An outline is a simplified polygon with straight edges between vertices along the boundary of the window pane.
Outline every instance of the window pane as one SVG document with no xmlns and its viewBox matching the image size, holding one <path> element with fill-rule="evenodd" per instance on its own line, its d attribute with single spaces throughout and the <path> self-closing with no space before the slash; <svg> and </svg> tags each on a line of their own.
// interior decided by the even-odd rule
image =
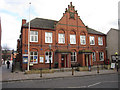
<svg viewBox="0 0 120 90">
<path fill-rule="evenodd" d="M 39 41 L 37 39 L 37 36 L 35 36 L 35 41 Z"/>
<path fill-rule="evenodd" d="M 33 52 L 30 52 L 30 55 L 33 55 Z"/>
<path fill-rule="evenodd" d="M 94 45 L 95 43 L 94 36 L 90 36 L 90 45 Z"/>
<path fill-rule="evenodd" d="M 46 55 L 48 55 L 48 52 L 46 52 Z"/>
<path fill-rule="evenodd" d="M 35 42 L 39 40 L 37 40 L 38 36 L 38 32 L 36 31 L 31 31 L 30 34 L 30 40 L 31 42 Z M 35 34 L 36 34 L 36 35 L 35 36 Z"/>
<path fill-rule="evenodd" d="M 70 44 L 76 44 L 76 35 L 70 35 Z"/>
<path fill-rule="evenodd" d="M 38 35 L 38 33 L 39 32 L 35 31 L 35 35 Z"/>
<path fill-rule="evenodd" d="M 33 56 L 30 56 L 30 62 L 33 62 Z"/>
<path fill-rule="evenodd" d="M 58 34 L 58 43 L 64 43 L 65 41 L 64 34 Z"/>
<path fill-rule="evenodd" d="M 52 32 L 45 32 L 45 43 L 52 43 Z"/>
<path fill-rule="evenodd" d="M 37 55 L 37 52 L 34 52 L 34 55 Z"/>
<path fill-rule="evenodd" d="M 85 35 L 81 35 L 80 37 L 80 41 L 82 45 L 85 45 L 86 43 L 86 36 Z"/>
<path fill-rule="evenodd" d="M 30 31 L 30 35 L 34 35 L 34 31 Z"/>
</svg>

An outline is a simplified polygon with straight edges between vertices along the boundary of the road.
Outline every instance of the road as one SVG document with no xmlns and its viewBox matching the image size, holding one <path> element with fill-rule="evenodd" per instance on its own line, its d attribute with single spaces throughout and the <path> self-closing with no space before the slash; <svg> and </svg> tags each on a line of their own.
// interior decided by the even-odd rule
<svg viewBox="0 0 120 90">
<path fill-rule="evenodd" d="M 2 87 L 5 88 L 118 88 L 118 75 L 116 74 L 108 74 L 106 75 L 98 75 L 90 76 L 74 77 L 59 78 L 51 79 L 35 80 L 17 81 L 15 82 L 6 82 L 2 83 Z"/>
</svg>

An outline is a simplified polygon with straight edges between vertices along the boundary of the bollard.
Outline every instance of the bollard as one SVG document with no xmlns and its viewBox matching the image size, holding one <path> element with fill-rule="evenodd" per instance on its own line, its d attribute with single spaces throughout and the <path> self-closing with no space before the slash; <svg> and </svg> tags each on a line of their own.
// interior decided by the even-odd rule
<svg viewBox="0 0 120 90">
<path fill-rule="evenodd" d="M 117 73 L 118 71 L 118 63 L 117 65 Z"/>
<path fill-rule="evenodd" d="M 42 77 L 42 68 L 40 68 L 40 77 Z"/>
<path fill-rule="evenodd" d="M 99 66 L 97 64 L 97 72 L 99 75 Z"/>
<path fill-rule="evenodd" d="M 72 75 L 74 75 L 74 69 L 72 65 Z"/>
</svg>

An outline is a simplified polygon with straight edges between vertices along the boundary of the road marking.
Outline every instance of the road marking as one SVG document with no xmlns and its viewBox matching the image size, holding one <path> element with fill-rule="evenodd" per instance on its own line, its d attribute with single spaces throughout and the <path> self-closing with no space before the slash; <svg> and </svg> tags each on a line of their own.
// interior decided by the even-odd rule
<svg viewBox="0 0 120 90">
<path fill-rule="evenodd" d="M 69 88 L 86 88 L 88 86 L 80 86 L 78 87 L 66 87 Z"/>
<path fill-rule="evenodd" d="M 87 86 L 89 87 L 97 85 L 101 83 L 102 82 L 100 82 L 93 84 Z"/>
</svg>

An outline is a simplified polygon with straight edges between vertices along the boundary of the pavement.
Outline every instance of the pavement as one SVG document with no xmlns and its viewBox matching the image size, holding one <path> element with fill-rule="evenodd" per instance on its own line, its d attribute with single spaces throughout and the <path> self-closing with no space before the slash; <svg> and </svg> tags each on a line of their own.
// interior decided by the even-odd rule
<svg viewBox="0 0 120 90">
<path fill-rule="evenodd" d="M 96 70 L 88 71 L 74 71 L 74 75 L 73 76 L 71 71 L 64 72 L 66 71 L 62 72 L 58 72 L 50 73 L 46 73 L 42 74 L 42 77 L 40 77 L 40 74 L 24 74 L 25 72 L 20 71 L 16 71 L 13 73 L 11 73 L 11 65 L 9 69 L 7 69 L 6 65 L 2 65 L 0 68 L 2 68 L 2 74 L 0 74 L 0 78 L 2 76 L 2 80 L 0 79 L 0 83 L 1 81 L 4 82 L 18 81 L 25 80 L 35 80 L 39 79 L 37 80 L 42 79 L 47 79 L 58 78 L 73 77 L 83 76 L 96 75 L 109 74 L 117 73 L 117 71 L 115 70 L 108 70 L 104 69 L 99 71 L 99 74 L 98 74 Z"/>
</svg>

